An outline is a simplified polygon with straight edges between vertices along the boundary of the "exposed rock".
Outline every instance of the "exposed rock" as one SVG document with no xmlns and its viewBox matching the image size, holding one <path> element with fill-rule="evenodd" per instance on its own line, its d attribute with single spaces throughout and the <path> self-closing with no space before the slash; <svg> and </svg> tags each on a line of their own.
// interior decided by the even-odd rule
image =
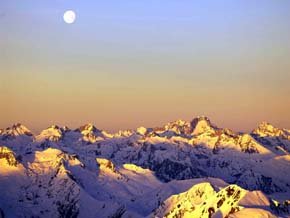
<svg viewBox="0 0 290 218">
<path fill-rule="evenodd" d="M 5 159 L 8 165 L 11 166 L 17 166 L 18 162 L 13 151 L 12 151 L 8 148 L 4 146 L 0 146 L 0 159 Z"/>
</svg>

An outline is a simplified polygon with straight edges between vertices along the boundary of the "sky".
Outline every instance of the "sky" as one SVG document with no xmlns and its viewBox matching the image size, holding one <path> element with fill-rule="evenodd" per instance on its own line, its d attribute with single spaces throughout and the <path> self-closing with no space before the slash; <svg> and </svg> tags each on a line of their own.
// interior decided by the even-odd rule
<svg viewBox="0 0 290 218">
<path fill-rule="evenodd" d="M 190 120 L 197 115 L 206 115 L 216 124 L 221 127 L 227 127 L 237 131 L 250 131 L 262 121 L 267 121 L 279 127 L 290 128 L 290 1 L 261 0 L 206 0 L 200 1 L 178 0 L 124 0 L 120 1 L 58 0 L 0 0 L 0 128 L 5 128 L 19 122 L 36 132 L 53 124 L 64 125 L 74 128 L 86 123 L 94 123 L 98 128 L 113 131 L 120 129 L 133 129 L 139 126 L 154 127 L 178 119 Z M 63 20 L 63 13 L 71 8 L 78 15 L 74 24 L 66 24 Z"/>
</svg>

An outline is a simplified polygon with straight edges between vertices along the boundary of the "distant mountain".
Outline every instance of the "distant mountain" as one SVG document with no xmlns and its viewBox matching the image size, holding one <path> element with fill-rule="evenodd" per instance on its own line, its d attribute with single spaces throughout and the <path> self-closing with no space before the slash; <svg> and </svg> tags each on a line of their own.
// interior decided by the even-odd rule
<svg viewBox="0 0 290 218">
<path fill-rule="evenodd" d="M 289 154 L 290 152 L 290 130 L 277 128 L 270 124 L 266 122 L 263 122 L 254 130 L 252 132 L 253 137 L 260 143 L 264 146 L 268 148 L 273 152 L 279 154 Z"/>
<path fill-rule="evenodd" d="M 26 127 L 23 125 L 19 123 L 18 123 L 16 124 L 15 124 L 11 127 L 5 128 L 7 129 L 0 131 L 1 135 L 8 137 L 14 137 L 24 135 L 28 136 L 32 136 L 32 134 L 30 130 Z"/>
<path fill-rule="evenodd" d="M 111 134 L 97 128 L 92 124 L 86 124 L 74 130 L 53 125 L 35 135 L 21 123 L 0 131 L 0 217 L 134 217 L 223 217 L 227 218 L 248 217 L 289 217 L 290 189 L 290 130 L 280 129 L 264 122 L 250 133 L 238 133 L 226 128 L 217 127 L 207 117 L 201 116 L 188 121 L 179 120 L 167 123 L 163 126 L 150 128 L 140 127 L 135 130 L 126 130 Z"/>
</svg>

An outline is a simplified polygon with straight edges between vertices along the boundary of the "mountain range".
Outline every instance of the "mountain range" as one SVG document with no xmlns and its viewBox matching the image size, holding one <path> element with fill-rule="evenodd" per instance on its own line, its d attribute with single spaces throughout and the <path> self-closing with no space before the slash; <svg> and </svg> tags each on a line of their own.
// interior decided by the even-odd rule
<svg viewBox="0 0 290 218">
<path fill-rule="evenodd" d="M 135 130 L 128 130 L 111 133 L 98 129 L 92 124 L 87 124 L 75 129 L 53 125 L 35 135 L 22 124 L 16 124 L 0 131 L 0 218 L 27 217 L 72 217 L 97 218 L 108 217 L 112 218 L 147 217 L 153 218 L 170 217 L 175 218 L 184 217 L 201 218 L 290 217 L 290 130 L 277 128 L 266 122 L 261 123 L 252 131 L 248 133 L 235 132 L 229 129 L 217 127 L 207 117 L 201 116 L 188 121 L 178 120 L 156 128 L 139 127 Z"/>
</svg>

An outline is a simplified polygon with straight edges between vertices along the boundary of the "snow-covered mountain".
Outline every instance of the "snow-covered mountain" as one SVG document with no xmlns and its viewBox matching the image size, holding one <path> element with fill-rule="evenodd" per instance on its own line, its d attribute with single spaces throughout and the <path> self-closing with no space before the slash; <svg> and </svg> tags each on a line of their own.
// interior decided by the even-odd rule
<svg viewBox="0 0 290 218">
<path fill-rule="evenodd" d="M 189 121 L 178 120 L 159 127 L 150 128 L 140 127 L 135 130 L 126 130 L 111 134 L 97 128 L 91 124 L 84 125 L 74 130 L 53 125 L 35 135 L 21 124 L 16 124 L 9 128 L 0 131 L 0 217 L 143 217 L 279 217 L 289 217 L 290 183 L 290 131 L 286 129 L 279 129 L 265 122 L 250 133 L 237 133 L 229 129 L 217 127 L 206 117 L 201 116 Z"/>
<path fill-rule="evenodd" d="M 277 128 L 270 124 L 266 122 L 262 122 L 257 128 L 252 131 L 252 134 L 255 139 L 264 146 L 268 148 L 273 152 L 279 154 L 289 154 L 290 152 L 290 130 Z"/>
</svg>

